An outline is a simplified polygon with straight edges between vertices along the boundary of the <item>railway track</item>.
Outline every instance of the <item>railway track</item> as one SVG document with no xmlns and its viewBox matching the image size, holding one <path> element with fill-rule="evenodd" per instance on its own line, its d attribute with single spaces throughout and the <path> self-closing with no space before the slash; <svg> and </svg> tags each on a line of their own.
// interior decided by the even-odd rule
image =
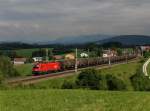
<svg viewBox="0 0 150 111">
<path fill-rule="evenodd" d="M 147 71 L 148 64 L 150 63 L 150 57 L 143 65 L 143 71 L 144 75 L 150 78 L 150 77 Z"/>
<path fill-rule="evenodd" d="M 68 70 L 66 71 L 60 72 L 48 74 L 36 76 L 30 76 L 22 78 L 16 79 L 6 80 L 5 83 L 7 83 L 7 84 L 15 86 L 20 84 L 22 85 L 26 85 L 35 83 L 39 82 L 43 80 L 46 80 L 54 78 L 58 78 L 68 76 L 74 75 L 75 74 L 75 70 Z M 79 74 L 82 70 L 90 68 L 102 69 L 107 68 L 113 67 L 117 65 L 124 64 L 126 64 L 127 63 L 126 61 L 122 61 L 120 62 L 112 63 L 111 66 L 107 64 L 100 65 L 96 66 L 94 66 L 83 68 L 78 69 L 78 72 Z M 137 62 L 135 61 L 139 60 L 139 58 L 135 58 L 133 59 L 128 61 L 128 64 L 129 63 L 133 62 Z"/>
</svg>

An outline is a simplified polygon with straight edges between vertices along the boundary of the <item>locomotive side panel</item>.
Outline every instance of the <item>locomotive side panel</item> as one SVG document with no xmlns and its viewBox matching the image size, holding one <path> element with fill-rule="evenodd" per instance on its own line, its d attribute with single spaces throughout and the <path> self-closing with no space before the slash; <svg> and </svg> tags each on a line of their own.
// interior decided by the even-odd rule
<svg viewBox="0 0 150 111">
<path fill-rule="evenodd" d="M 32 70 L 33 73 L 37 74 L 41 73 L 45 73 L 57 71 L 61 70 L 61 66 L 59 62 L 50 62 L 46 63 L 39 63 L 34 66 Z"/>
</svg>

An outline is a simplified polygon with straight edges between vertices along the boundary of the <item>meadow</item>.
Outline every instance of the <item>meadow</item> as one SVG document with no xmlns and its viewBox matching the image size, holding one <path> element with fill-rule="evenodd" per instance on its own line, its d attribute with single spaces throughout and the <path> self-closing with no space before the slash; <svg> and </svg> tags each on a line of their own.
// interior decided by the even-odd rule
<svg viewBox="0 0 150 111">
<path fill-rule="evenodd" d="M 15 50 L 17 54 L 17 55 L 25 57 L 31 57 L 32 56 L 32 52 L 40 50 L 37 48 L 33 49 L 21 49 Z"/>
<path fill-rule="evenodd" d="M 12 90 L 9 90 L 5 91 L 0 91 L 0 110 L 3 111 L 149 111 L 150 109 L 150 93 L 142 92 L 120 92 L 100 91 L 80 90 Z"/>
<path fill-rule="evenodd" d="M 24 57 L 28 57 L 28 58 L 32 57 L 32 53 L 35 51 L 37 51 L 41 48 L 32 48 L 30 49 L 21 49 L 15 50 L 17 54 L 18 55 Z M 48 48 L 50 50 L 53 48 Z M 47 48 L 42 48 L 45 49 Z"/>
</svg>

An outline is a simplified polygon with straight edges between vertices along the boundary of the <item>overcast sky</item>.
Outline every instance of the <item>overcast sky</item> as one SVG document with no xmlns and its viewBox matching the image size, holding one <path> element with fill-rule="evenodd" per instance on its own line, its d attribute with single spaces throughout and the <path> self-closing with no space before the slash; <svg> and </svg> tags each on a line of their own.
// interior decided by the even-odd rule
<svg viewBox="0 0 150 111">
<path fill-rule="evenodd" d="M 0 41 L 17 41 L 21 40 L 26 41 L 44 41 L 48 40 L 49 41 L 53 39 L 65 36 L 73 36 L 93 34 L 106 34 L 110 35 L 131 34 L 150 35 L 150 0 L 0 0 Z"/>
</svg>

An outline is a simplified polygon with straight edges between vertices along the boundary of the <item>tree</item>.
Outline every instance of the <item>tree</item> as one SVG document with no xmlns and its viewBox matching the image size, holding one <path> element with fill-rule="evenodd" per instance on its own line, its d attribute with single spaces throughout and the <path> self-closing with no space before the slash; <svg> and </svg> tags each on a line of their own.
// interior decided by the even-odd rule
<svg viewBox="0 0 150 111">
<path fill-rule="evenodd" d="M 64 81 L 61 87 L 63 89 L 74 89 L 76 85 L 75 84 L 74 82 L 64 80 Z"/>
<path fill-rule="evenodd" d="M 14 68 L 12 63 L 11 63 L 9 58 L 4 56 L 0 56 L 0 69 L 1 73 L 0 73 L 2 78 L 3 76 L 5 78 L 18 76 L 19 74 Z"/>
<path fill-rule="evenodd" d="M 90 52 L 90 57 L 98 57 L 102 56 L 103 51 L 101 50 L 103 50 L 102 47 L 94 43 L 89 43 L 88 45 L 87 43 L 86 50 L 89 50 Z"/>
<path fill-rule="evenodd" d="M 52 50 L 48 50 L 48 52 L 46 52 L 47 50 L 46 49 L 39 49 L 38 51 L 34 51 L 34 52 L 32 52 L 32 57 L 43 57 L 44 60 L 46 60 L 47 57 L 48 55 L 48 59 L 50 59 L 50 60 L 53 59 L 53 51 Z M 47 54 L 48 53 L 48 54 Z"/>
<path fill-rule="evenodd" d="M 53 50 L 49 50 L 48 53 L 48 55 L 51 61 L 53 58 Z"/>
<path fill-rule="evenodd" d="M 145 50 L 143 54 L 144 58 L 146 58 L 150 57 L 150 52 L 146 51 Z"/>
<path fill-rule="evenodd" d="M 93 43 L 89 43 L 87 46 L 87 49 L 89 49 L 89 51 L 93 51 L 94 49 L 98 47 L 97 44 Z"/>
<path fill-rule="evenodd" d="M 130 78 L 132 85 L 134 89 L 134 90 L 139 91 L 150 91 L 150 81 L 149 77 L 145 76 L 144 75 L 141 70 L 137 70 L 136 74 L 134 75 Z"/>
<path fill-rule="evenodd" d="M 0 70 L 0 84 L 2 84 L 2 80 L 4 79 L 3 74 Z"/>
<path fill-rule="evenodd" d="M 114 76 L 108 74 L 106 75 L 101 74 L 98 70 L 92 69 L 89 69 L 85 70 L 80 73 L 75 81 L 75 83 L 73 82 L 68 81 L 64 81 L 63 85 L 62 86 L 63 89 L 68 89 L 81 88 L 85 89 L 100 90 L 126 90 L 126 86 L 122 80 Z"/>
<path fill-rule="evenodd" d="M 100 81 L 99 83 L 100 77 L 97 70 L 93 69 L 88 69 L 83 71 L 78 75 L 76 82 L 76 85 L 80 88 L 95 89 L 96 90 L 100 89 Z"/>
<path fill-rule="evenodd" d="M 98 57 L 102 56 L 103 52 L 103 51 L 102 47 L 96 47 L 92 50 L 94 51 L 96 56 Z"/>
<path fill-rule="evenodd" d="M 105 48 L 112 48 L 110 49 L 115 48 L 122 47 L 123 46 L 122 43 L 118 42 L 107 42 L 108 43 L 104 43 L 102 46 Z"/>
<path fill-rule="evenodd" d="M 32 52 L 32 57 L 42 57 L 46 55 L 46 52 L 42 49 L 40 49 L 37 51 Z"/>
<path fill-rule="evenodd" d="M 97 56 L 101 57 L 103 54 L 103 49 L 104 48 L 100 47 L 97 52 Z"/>
<path fill-rule="evenodd" d="M 5 56 L 6 56 L 12 59 L 19 56 L 17 55 L 16 51 L 12 50 L 5 50 L 4 52 L 4 50 L 0 52 L 1 57 L 2 55 Z"/>
<path fill-rule="evenodd" d="M 122 54 L 123 54 L 121 49 L 119 48 L 117 48 L 117 54 L 118 56 L 122 56 Z"/>
<path fill-rule="evenodd" d="M 106 78 L 108 90 L 125 90 L 126 88 L 126 86 L 123 81 L 119 79 L 114 76 L 110 75 L 106 75 Z"/>
</svg>

